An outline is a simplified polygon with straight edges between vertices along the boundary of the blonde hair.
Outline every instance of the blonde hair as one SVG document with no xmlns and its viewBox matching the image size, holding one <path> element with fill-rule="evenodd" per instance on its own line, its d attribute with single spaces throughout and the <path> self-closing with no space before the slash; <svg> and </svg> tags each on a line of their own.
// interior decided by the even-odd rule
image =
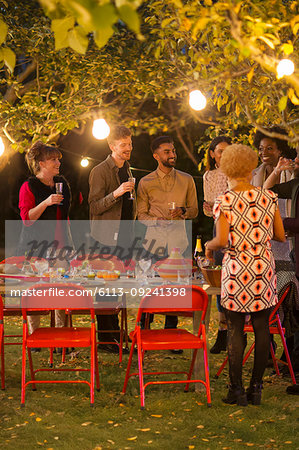
<svg viewBox="0 0 299 450">
<path fill-rule="evenodd" d="M 251 173 L 257 166 L 258 160 L 258 156 L 256 152 L 248 146 L 241 144 L 233 144 L 226 147 L 223 152 L 220 163 L 220 168 L 223 173 L 229 178 L 238 178 L 245 177 Z"/>
<path fill-rule="evenodd" d="M 62 158 L 62 154 L 58 148 L 50 146 L 48 146 L 41 141 L 36 141 L 26 154 L 25 158 L 28 166 L 31 172 L 35 175 L 39 173 L 40 169 L 39 162 L 47 160 L 56 157 L 60 159 Z"/>
</svg>

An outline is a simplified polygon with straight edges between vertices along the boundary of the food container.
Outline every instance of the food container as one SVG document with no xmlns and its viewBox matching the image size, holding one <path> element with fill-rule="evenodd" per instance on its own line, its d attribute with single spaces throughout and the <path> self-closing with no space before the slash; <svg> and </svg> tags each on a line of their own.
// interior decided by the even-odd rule
<svg viewBox="0 0 299 450">
<path fill-rule="evenodd" d="M 187 270 L 189 267 L 186 261 L 182 256 L 179 248 L 173 248 L 170 254 L 169 258 L 165 259 L 160 265 L 158 265 L 156 269 L 160 277 L 167 279 L 172 279 L 177 280 L 178 276 L 178 271 Z"/>
<path fill-rule="evenodd" d="M 103 279 L 107 281 L 107 280 L 110 281 L 115 280 L 120 278 L 120 272 L 118 271 L 105 271 L 103 274 Z"/>
<path fill-rule="evenodd" d="M 220 288 L 221 286 L 221 272 L 222 274 L 221 266 L 219 267 L 211 267 L 201 268 L 202 274 L 203 274 L 205 279 L 210 286 Z"/>
</svg>

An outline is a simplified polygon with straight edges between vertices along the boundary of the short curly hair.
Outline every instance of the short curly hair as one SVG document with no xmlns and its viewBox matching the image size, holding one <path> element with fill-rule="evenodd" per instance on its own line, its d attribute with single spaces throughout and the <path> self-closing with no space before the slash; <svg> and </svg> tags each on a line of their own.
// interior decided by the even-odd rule
<svg viewBox="0 0 299 450">
<path fill-rule="evenodd" d="M 223 173 L 229 178 L 240 178 L 245 177 L 251 173 L 257 166 L 258 160 L 258 156 L 256 152 L 251 148 L 245 145 L 241 144 L 233 144 L 226 147 L 223 152 L 220 163 L 220 168 Z"/>
<path fill-rule="evenodd" d="M 114 143 L 119 140 L 127 137 L 131 137 L 131 131 L 126 127 L 122 125 L 118 125 L 120 126 L 116 126 L 112 127 L 109 136 L 107 137 L 107 141 L 109 145 Z"/>
<path fill-rule="evenodd" d="M 49 146 L 45 144 L 41 141 L 36 141 L 28 151 L 25 156 L 26 161 L 30 171 L 36 176 L 40 170 L 39 162 L 47 160 L 56 157 L 60 159 L 62 158 L 62 154 L 58 148 L 53 146 Z"/>
<path fill-rule="evenodd" d="M 254 145 L 258 150 L 260 145 L 261 140 L 265 139 L 266 138 L 270 139 L 276 143 L 277 147 L 277 149 L 281 152 L 281 156 L 288 159 L 295 159 L 296 155 L 296 150 L 290 147 L 289 146 L 286 140 L 277 138 L 275 137 L 271 137 L 258 130 L 257 131 L 254 138 Z M 276 125 L 275 125 L 265 130 L 268 132 L 271 133 L 278 133 L 283 135 L 287 135 L 286 131 L 282 128 Z"/>
</svg>

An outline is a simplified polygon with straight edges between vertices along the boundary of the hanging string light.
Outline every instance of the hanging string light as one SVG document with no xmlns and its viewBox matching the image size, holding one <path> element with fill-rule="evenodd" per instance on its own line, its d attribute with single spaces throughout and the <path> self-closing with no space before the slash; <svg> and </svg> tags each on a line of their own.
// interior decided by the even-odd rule
<svg viewBox="0 0 299 450">
<path fill-rule="evenodd" d="M 96 119 L 93 123 L 92 133 L 95 138 L 99 140 L 103 140 L 103 139 L 107 138 L 110 133 L 110 128 L 105 119 Z"/>
<path fill-rule="evenodd" d="M 0 155 L 1 157 L 4 152 L 5 148 L 4 143 L 1 137 L 0 138 Z"/>
<path fill-rule="evenodd" d="M 283 59 L 278 63 L 277 68 L 277 78 L 279 79 L 283 77 L 284 76 L 288 76 L 292 75 L 295 69 L 294 62 L 289 59 Z"/>
<path fill-rule="evenodd" d="M 201 110 L 205 108 L 207 103 L 206 97 L 204 96 L 200 90 L 194 90 L 189 93 L 189 104 L 191 108 L 197 111 Z"/>
<path fill-rule="evenodd" d="M 86 158 L 82 158 L 80 163 L 83 168 L 84 166 L 84 168 L 88 166 L 89 164 L 89 160 Z"/>
</svg>

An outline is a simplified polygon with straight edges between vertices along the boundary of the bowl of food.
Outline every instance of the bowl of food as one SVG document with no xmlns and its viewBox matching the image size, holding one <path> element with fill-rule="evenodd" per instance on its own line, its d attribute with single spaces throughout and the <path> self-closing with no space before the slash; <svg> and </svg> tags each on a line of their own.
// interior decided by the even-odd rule
<svg viewBox="0 0 299 450">
<path fill-rule="evenodd" d="M 116 271 L 107 271 L 103 273 L 103 279 L 107 281 L 107 280 L 110 281 L 115 280 L 120 278 L 120 272 L 115 270 Z"/>
<path fill-rule="evenodd" d="M 206 281 L 210 286 L 220 288 L 221 286 L 221 272 L 222 267 L 220 266 L 207 266 L 209 267 L 201 268 L 202 274 L 203 274 Z"/>
</svg>

